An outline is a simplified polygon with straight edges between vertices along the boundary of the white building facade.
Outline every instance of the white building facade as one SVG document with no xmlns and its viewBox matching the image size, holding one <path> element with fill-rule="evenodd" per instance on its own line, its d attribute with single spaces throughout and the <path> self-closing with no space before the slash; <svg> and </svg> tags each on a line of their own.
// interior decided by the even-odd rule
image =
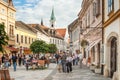
<svg viewBox="0 0 120 80">
<path fill-rule="evenodd" d="M 104 75 L 113 78 L 113 80 L 120 80 L 120 57 L 119 59 L 120 55 L 120 48 L 119 50 L 120 46 L 120 0 L 104 0 L 104 65 L 105 63 L 104 70 Z"/>
<path fill-rule="evenodd" d="M 77 18 L 76 20 L 71 23 L 68 27 L 68 31 L 70 40 L 70 48 L 69 46 L 70 50 L 69 48 L 70 53 L 72 53 L 72 54 L 80 51 L 80 42 L 79 44 L 80 38 L 80 28 L 78 24 L 77 26 L 78 20 Z"/>
</svg>

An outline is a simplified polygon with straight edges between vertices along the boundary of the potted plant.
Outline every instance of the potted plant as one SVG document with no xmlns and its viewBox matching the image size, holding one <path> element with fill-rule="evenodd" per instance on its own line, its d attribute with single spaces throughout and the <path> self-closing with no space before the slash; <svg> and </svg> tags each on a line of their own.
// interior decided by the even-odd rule
<svg viewBox="0 0 120 80">
<path fill-rule="evenodd" d="M 90 65 L 90 70 L 94 71 L 95 69 L 95 65 L 93 64 Z"/>
<path fill-rule="evenodd" d="M 95 73 L 100 74 L 101 72 L 100 64 L 99 66 L 98 64 L 95 68 Z"/>
<path fill-rule="evenodd" d="M 84 49 L 85 47 L 86 46 L 90 43 L 86 40 L 84 38 L 81 42 L 81 45 Z"/>
</svg>

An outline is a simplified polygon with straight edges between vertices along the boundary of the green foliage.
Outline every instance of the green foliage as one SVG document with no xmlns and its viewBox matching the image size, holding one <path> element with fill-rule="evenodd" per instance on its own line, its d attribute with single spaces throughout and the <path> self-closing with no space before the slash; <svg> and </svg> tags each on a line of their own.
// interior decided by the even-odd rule
<svg viewBox="0 0 120 80">
<path fill-rule="evenodd" d="M 34 53 L 41 53 L 39 52 L 44 53 L 48 52 L 48 43 L 47 45 L 44 41 L 40 40 L 38 40 L 34 41 L 30 46 L 30 48 L 33 52 Z"/>
<path fill-rule="evenodd" d="M 90 43 L 88 41 L 83 39 L 81 42 L 81 46 L 84 48 L 86 48 L 84 47 Z"/>
<path fill-rule="evenodd" d="M 5 51 L 3 47 L 4 45 L 5 47 L 8 43 L 8 39 L 9 41 L 7 33 L 5 31 L 5 26 L 2 24 L 0 24 L 0 52 L 4 53 Z"/>
<path fill-rule="evenodd" d="M 55 44 L 49 44 L 49 53 L 55 53 L 57 50 L 57 48 Z"/>
</svg>

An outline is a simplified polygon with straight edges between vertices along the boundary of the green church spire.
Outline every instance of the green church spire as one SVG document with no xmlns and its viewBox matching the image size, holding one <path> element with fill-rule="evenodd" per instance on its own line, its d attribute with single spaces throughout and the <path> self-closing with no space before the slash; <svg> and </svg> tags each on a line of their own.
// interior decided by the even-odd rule
<svg viewBox="0 0 120 80">
<path fill-rule="evenodd" d="M 56 19 L 54 13 L 54 9 L 53 7 L 50 19 L 50 21 L 54 22 Z"/>
</svg>

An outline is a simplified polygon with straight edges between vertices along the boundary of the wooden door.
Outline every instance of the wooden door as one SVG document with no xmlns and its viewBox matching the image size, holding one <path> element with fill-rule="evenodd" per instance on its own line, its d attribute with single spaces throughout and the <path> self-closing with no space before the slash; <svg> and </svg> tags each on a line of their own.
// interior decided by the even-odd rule
<svg viewBox="0 0 120 80">
<path fill-rule="evenodd" d="M 116 43 L 117 39 L 115 38 L 114 37 L 111 41 L 111 52 L 110 65 L 111 70 L 110 71 L 110 77 L 112 78 L 115 71 L 116 71 L 117 67 L 117 41 Z"/>
</svg>

